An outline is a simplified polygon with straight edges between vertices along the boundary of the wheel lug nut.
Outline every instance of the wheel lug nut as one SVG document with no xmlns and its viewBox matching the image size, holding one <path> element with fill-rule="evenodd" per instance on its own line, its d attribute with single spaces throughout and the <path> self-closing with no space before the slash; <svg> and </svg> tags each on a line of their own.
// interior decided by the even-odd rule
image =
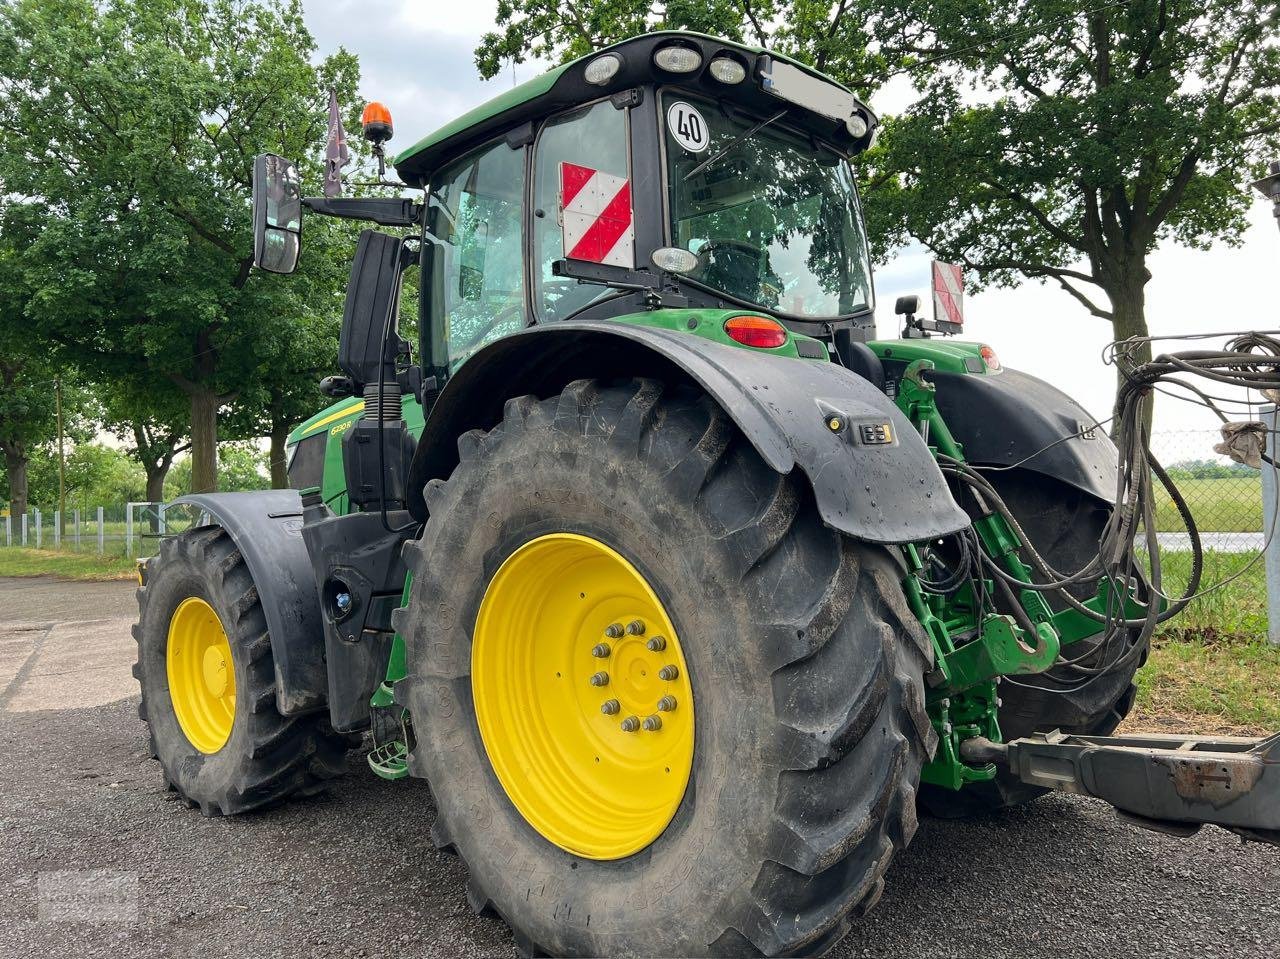
<svg viewBox="0 0 1280 959">
<path fill-rule="evenodd" d="M 675 698 L 669 695 L 665 695 L 658 701 L 657 706 L 658 710 L 662 712 L 669 712 L 675 710 L 677 703 Z"/>
<path fill-rule="evenodd" d="M 592 686 L 599 687 L 606 686 L 609 682 L 609 676 L 607 672 L 601 671 L 595 673 L 590 677 L 589 681 Z"/>
<path fill-rule="evenodd" d="M 662 728 L 662 722 L 659 716 L 655 715 L 650 715 L 643 722 L 643 728 L 647 731 L 656 731 Z"/>
<path fill-rule="evenodd" d="M 679 671 L 677 667 L 673 665 L 668 665 L 663 667 L 658 674 L 660 679 L 667 681 L 676 680 L 679 676 Z"/>
<path fill-rule="evenodd" d="M 626 633 L 630 635 L 643 635 L 645 632 L 645 623 L 639 619 L 635 619 L 628 624 L 626 628 Z"/>
<path fill-rule="evenodd" d="M 606 643 L 599 643 L 594 646 L 591 651 L 591 655 L 596 658 L 607 658 L 611 652 L 611 647 Z"/>
<path fill-rule="evenodd" d="M 621 730 L 629 733 L 638 731 L 640 728 L 640 722 L 636 716 L 629 716 L 622 721 L 620 725 Z"/>
<path fill-rule="evenodd" d="M 616 715 L 620 710 L 620 702 L 616 699 L 610 699 L 601 704 L 601 712 L 606 715 Z"/>
<path fill-rule="evenodd" d="M 620 638 L 624 633 L 623 626 L 619 623 L 614 622 L 605 629 L 605 635 L 611 638 Z"/>
<path fill-rule="evenodd" d="M 662 652 L 666 647 L 666 641 L 664 637 L 660 636 L 655 636 L 646 641 L 646 648 L 653 652 Z"/>
</svg>

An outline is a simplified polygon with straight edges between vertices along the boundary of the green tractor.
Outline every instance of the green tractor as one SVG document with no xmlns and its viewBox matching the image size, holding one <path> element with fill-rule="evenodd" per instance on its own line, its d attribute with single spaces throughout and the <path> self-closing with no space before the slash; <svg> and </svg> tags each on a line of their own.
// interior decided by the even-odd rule
<svg viewBox="0 0 1280 959">
<path fill-rule="evenodd" d="M 255 262 L 269 272 L 290 273 L 299 258 L 302 211 L 366 220 L 351 270 L 338 355 L 341 372 L 322 385 L 337 401 L 292 434 L 288 491 L 186 496 L 202 518 L 144 563 L 137 629 L 141 711 L 168 786 L 207 815 L 234 815 L 325 788 L 367 731 L 378 776 L 426 778 L 437 806 L 431 841 L 466 860 L 470 906 L 503 918 L 524 955 L 819 955 L 878 901 L 891 860 L 916 832 L 918 807 L 949 816 L 1026 801 L 1054 786 L 1104 796 L 1139 821 L 1167 829 L 1213 822 L 1265 837 L 1280 824 L 1258 800 L 1225 807 L 1139 779 L 1174 743 L 1105 740 L 1129 709 L 1158 603 L 1144 604 L 1144 579 L 1095 573 L 1053 593 L 1030 585 L 1046 568 L 1086 570 L 1116 510 L 1117 449 L 1078 404 L 1043 382 L 1000 365 L 990 347 L 940 338 L 951 326 L 917 318 L 914 298 L 902 299 L 903 339 L 874 337 L 872 276 L 850 158 L 871 144 L 878 120 L 849 90 L 786 56 L 698 34 L 660 32 L 625 41 L 519 85 L 398 154 L 393 167 L 417 198 L 302 198 L 296 166 L 273 154 L 255 161 Z M 1280 758 L 1275 743 L 1212 746 L 1239 782 Z M 419 341 L 410 345 L 397 329 L 402 276 L 420 270 Z M 380 151 L 391 121 L 378 110 L 365 130 Z M 1088 669 L 1087 682 L 1055 675 L 1065 662 Z"/>
</svg>

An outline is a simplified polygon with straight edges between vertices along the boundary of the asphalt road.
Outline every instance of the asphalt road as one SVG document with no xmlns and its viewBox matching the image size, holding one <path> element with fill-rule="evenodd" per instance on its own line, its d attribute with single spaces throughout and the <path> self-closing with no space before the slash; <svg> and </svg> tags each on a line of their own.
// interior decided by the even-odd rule
<svg viewBox="0 0 1280 959">
<path fill-rule="evenodd" d="M 0 956 L 231 956 L 511 956 L 511 939 L 500 922 L 474 917 L 466 906 L 461 864 L 433 851 L 427 835 L 435 812 L 422 782 L 382 783 L 353 752 L 350 773 L 329 795 L 240 819 L 204 819 L 164 791 L 156 764 L 147 757 L 131 676 L 132 584 L 66 584 L 43 580 L 0 580 Z M 1052 797 L 997 817 L 963 823 L 923 820 L 914 844 L 895 862 L 880 907 L 838 947 L 833 956 L 912 957 L 1148 956 L 1275 957 L 1280 951 L 1280 851 L 1207 828 L 1191 840 L 1177 840 L 1122 825 L 1103 803 Z M 86 910 L 111 921 L 76 921 Z"/>
</svg>

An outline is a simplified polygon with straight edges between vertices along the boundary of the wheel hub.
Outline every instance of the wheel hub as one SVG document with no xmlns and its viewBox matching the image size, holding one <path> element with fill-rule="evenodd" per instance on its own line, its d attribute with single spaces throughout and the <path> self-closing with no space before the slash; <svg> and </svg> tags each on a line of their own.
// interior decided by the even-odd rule
<svg viewBox="0 0 1280 959">
<path fill-rule="evenodd" d="M 190 743 L 203 754 L 217 753 L 229 739 L 235 715 L 235 685 L 231 647 L 216 612 L 203 598 L 189 597 L 179 604 L 170 621 L 166 655 L 170 697 L 179 725 Z"/>
<path fill-rule="evenodd" d="M 684 658 L 674 626 L 652 587 L 629 561 L 607 545 L 581 534 L 555 533 L 530 541 L 508 556 L 488 586 L 478 614 L 472 650 L 472 688 L 479 729 L 495 773 L 515 807 L 543 837 L 566 851 L 591 859 L 620 859 L 646 847 L 668 826 L 682 800 L 691 771 L 694 743 L 694 703 Z"/>
</svg>

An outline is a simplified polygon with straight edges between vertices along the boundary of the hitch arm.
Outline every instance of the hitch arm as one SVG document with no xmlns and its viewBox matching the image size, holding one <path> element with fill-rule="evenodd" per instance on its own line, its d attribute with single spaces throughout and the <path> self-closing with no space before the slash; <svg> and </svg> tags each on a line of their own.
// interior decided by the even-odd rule
<svg viewBox="0 0 1280 959">
<path fill-rule="evenodd" d="M 1003 745 L 980 737 L 963 741 L 959 752 L 966 761 L 1004 764 L 1019 780 L 1032 785 L 1098 798 L 1110 803 L 1121 817 L 1143 827 L 1187 837 L 1206 824 L 1214 824 L 1247 838 L 1280 845 L 1280 733 L 1266 738 L 1228 738 L 1131 735 L 1115 737 L 1072 736 L 1056 732 L 1025 737 Z"/>
</svg>

